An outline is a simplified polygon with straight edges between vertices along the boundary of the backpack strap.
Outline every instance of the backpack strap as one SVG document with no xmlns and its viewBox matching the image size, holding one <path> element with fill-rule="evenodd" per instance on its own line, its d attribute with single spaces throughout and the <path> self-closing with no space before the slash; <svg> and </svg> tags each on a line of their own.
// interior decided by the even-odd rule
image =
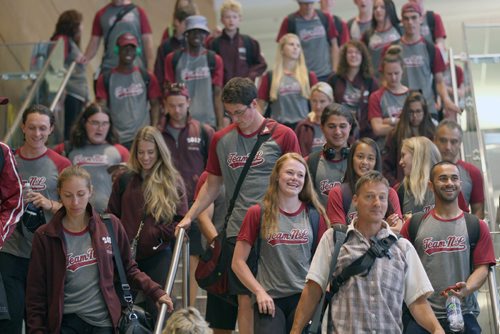
<svg viewBox="0 0 500 334">
<path fill-rule="evenodd" d="M 200 130 L 201 147 L 201 151 L 204 161 L 204 165 L 206 165 L 208 157 L 209 146 L 210 144 L 208 137 L 208 134 L 204 124 L 200 123 L 199 122 Z"/>
<path fill-rule="evenodd" d="M 425 215 L 426 214 L 422 211 L 420 212 L 414 213 L 410 219 L 409 224 L 410 224 L 408 230 L 409 241 L 410 241 L 413 245 L 419 228 L 422 221 Z"/>
<path fill-rule="evenodd" d="M 120 199 L 121 199 L 127 187 L 127 186 L 133 175 L 134 174 L 130 171 L 128 171 L 123 174 L 120 177 L 118 183 L 119 181 L 119 195 Z"/>
<path fill-rule="evenodd" d="M 210 49 L 214 51 L 215 53 L 220 54 L 220 36 L 219 36 L 215 38 L 210 42 Z"/>
<path fill-rule="evenodd" d="M 319 9 L 315 9 L 315 11 L 319 19 L 325 30 L 328 42 L 331 46 L 331 41 L 328 37 L 328 33 L 329 29 L 327 16 Z M 296 15 L 297 14 L 293 13 L 287 16 L 287 21 L 288 25 L 287 28 L 287 32 L 297 34 L 296 29 L 297 31 L 296 22 Z M 340 37 L 340 33 L 342 30 L 342 28 L 339 29 L 341 30 L 337 29 Z M 339 21 L 340 25 L 341 27 L 341 21 L 340 23 Z M 336 21 L 335 24 L 337 25 Z"/>
<path fill-rule="evenodd" d="M 435 47 L 435 45 L 431 42 L 427 41 L 429 40 L 424 39 L 425 45 L 426 43 L 426 48 L 428 53 L 431 70 L 431 73 L 434 66 L 434 61 L 436 52 Z"/>
<path fill-rule="evenodd" d="M 4 154 L 3 149 L 4 148 L 0 147 L 0 173 L 2 173 L 5 161 L 5 157 Z"/>
<path fill-rule="evenodd" d="M 316 250 L 318 242 L 318 236 L 320 219 L 320 215 L 318 211 L 314 206 L 310 205 L 308 207 L 308 214 L 309 220 L 313 233 L 313 244 L 311 250 L 311 259 L 314 254 Z"/>
<path fill-rule="evenodd" d="M 328 277 L 330 281 L 337 265 L 337 260 L 342 246 L 345 242 L 347 238 L 347 225 L 343 224 L 332 224 L 333 232 L 334 247 L 332 257 L 329 269 L 329 273 Z M 323 318 L 324 312 L 326 308 L 322 307 L 325 305 L 325 299 L 331 298 L 330 293 L 324 292 L 319 303 L 316 307 L 314 314 L 312 318 L 312 322 L 309 328 L 307 333 L 318 333 L 319 331 L 321 321 Z"/>
<path fill-rule="evenodd" d="M 264 115 L 265 118 L 269 118 L 271 115 L 271 111 L 270 92 L 272 83 L 273 75 L 272 70 L 269 70 L 266 75 L 267 76 L 268 84 L 268 94 L 267 94 L 269 99 Z"/>
<path fill-rule="evenodd" d="M 104 43 L 105 53 L 106 53 L 108 46 L 109 37 L 110 37 L 112 31 L 118 23 L 122 20 L 124 16 L 136 8 L 137 7 L 133 4 L 128 4 L 121 8 L 119 12 L 118 12 L 112 25 L 111 26 L 108 30 L 104 38 Z"/>
<path fill-rule="evenodd" d="M 342 20 L 339 16 L 335 15 L 332 16 L 337 31 L 338 33 L 338 42 L 337 42 L 340 47 L 340 40 L 343 33 L 343 27 Z M 326 32 L 328 32 L 327 29 Z"/>
<path fill-rule="evenodd" d="M 316 181 L 316 176 L 320 158 L 321 154 L 321 151 L 315 151 L 308 156 L 307 161 L 307 165 L 311 176 L 312 184 L 313 182 L 313 187 L 315 187 Z"/>
<path fill-rule="evenodd" d="M 258 62 L 257 55 L 255 55 L 253 45 L 252 39 L 247 35 L 243 35 L 242 33 L 241 38 L 242 38 L 246 53 L 246 61 L 248 65 L 252 65 L 257 63 Z"/>
<path fill-rule="evenodd" d="M 475 215 L 465 212 L 464 211 L 464 216 L 466 223 L 467 231 L 469 240 L 470 254 L 470 272 L 472 273 L 474 270 L 473 257 L 473 253 L 478 242 L 480 237 L 480 224 L 479 219 Z"/>
<path fill-rule="evenodd" d="M 350 206 L 351 206 L 352 198 L 352 192 L 348 183 L 344 182 L 342 184 L 341 182 L 342 200 L 343 210 L 346 216 L 348 214 Z"/>
<path fill-rule="evenodd" d="M 182 54 L 183 50 L 184 49 L 178 49 L 174 51 L 172 52 L 174 52 L 173 56 L 172 61 L 173 72 L 175 73 L 175 70 L 177 67 L 178 62 Z"/>
<path fill-rule="evenodd" d="M 435 43 L 435 27 L 436 25 L 434 12 L 430 10 L 426 11 L 426 18 L 427 24 L 429 28 L 431 35 L 433 43 Z"/>
<path fill-rule="evenodd" d="M 401 182 L 397 190 L 398 200 L 399 198 L 400 208 L 402 212 L 403 210 L 403 205 L 405 194 L 405 190 L 406 190 L 403 182 Z"/>
</svg>

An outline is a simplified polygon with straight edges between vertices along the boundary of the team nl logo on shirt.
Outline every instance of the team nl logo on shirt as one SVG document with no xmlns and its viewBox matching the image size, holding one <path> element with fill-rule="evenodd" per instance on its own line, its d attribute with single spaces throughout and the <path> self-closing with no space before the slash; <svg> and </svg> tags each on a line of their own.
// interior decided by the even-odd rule
<svg viewBox="0 0 500 334">
<path fill-rule="evenodd" d="M 239 155 L 235 152 L 231 153 L 229 153 L 227 160 L 228 166 L 233 169 L 236 169 L 244 166 L 250 154 L 251 153 L 249 153 L 245 155 Z M 252 162 L 251 166 L 254 167 L 258 166 L 264 163 L 263 152 L 264 151 L 259 150 L 256 154 L 253 161 Z"/>
<path fill-rule="evenodd" d="M 81 268 L 92 265 L 97 263 L 94 250 L 93 248 L 89 248 L 84 254 L 77 255 L 73 255 L 73 253 L 68 254 L 67 257 L 67 270 L 74 272 Z"/>
<path fill-rule="evenodd" d="M 464 236 L 449 236 L 444 240 L 433 240 L 433 237 L 430 237 L 423 239 L 423 246 L 424 250 L 427 255 L 431 255 L 437 253 L 450 252 L 454 252 L 466 250 L 466 241 Z"/>
<path fill-rule="evenodd" d="M 283 232 L 278 232 L 271 235 L 267 238 L 267 243 L 273 247 L 281 244 L 290 245 L 306 244 L 309 241 L 307 229 L 292 229 L 289 233 Z"/>
</svg>

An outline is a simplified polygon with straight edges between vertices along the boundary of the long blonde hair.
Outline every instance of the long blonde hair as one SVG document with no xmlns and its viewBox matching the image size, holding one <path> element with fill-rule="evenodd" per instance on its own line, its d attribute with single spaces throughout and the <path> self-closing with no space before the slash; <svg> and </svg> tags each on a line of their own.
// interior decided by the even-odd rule
<svg viewBox="0 0 500 334">
<path fill-rule="evenodd" d="M 128 165 L 131 170 L 136 173 L 141 174 L 143 169 L 137 157 L 138 145 L 140 141 L 150 142 L 155 144 L 158 154 L 158 159 L 152 168 L 150 173 L 146 176 L 143 185 L 143 189 L 146 213 L 152 215 L 157 222 L 165 222 L 170 223 L 174 216 L 181 197 L 186 195 L 182 193 L 183 186 L 183 182 L 179 173 L 173 165 L 170 152 L 159 130 L 151 126 L 144 126 L 137 134 L 134 139 L 131 149 Z"/>
<path fill-rule="evenodd" d="M 414 196 L 416 205 L 422 205 L 424 201 L 427 190 L 431 167 L 437 162 L 441 161 L 441 155 L 435 144 L 429 139 L 423 136 L 404 139 L 401 147 L 412 154 L 412 168 L 409 176 L 405 176 L 403 182 L 406 190 Z"/>
<path fill-rule="evenodd" d="M 304 184 L 302 189 L 298 196 L 301 201 L 314 207 L 329 225 L 329 221 L 324 208 L 319 201 L 313 186 L 307 164 L 302 156 L 296 153 L 286 153 L 277 160 L 271 174 L 269 185 L 262 202 L 264 211 L 262 216 L 261 235 L 263 239 L 270 235 L 277 232 L 278 227 L 279 205 L 278 201 L 279 187 L 278 182 L 279 178 L 279 174 L 285 162 L 291 159 L 298 161 L 305 167 L 306 172 L 304 180 Z"/>
<path fill-rule="evenodd" d="M 270 87 L 270 91 L 269 98 L 271 102 L 277 100 L 279 87 L 282 78 L 284 74 L 282 53 L 284 45 L 291 39 L 296 39 L 300 44 L 300 38 L 296 35 L 291 33 L 287 33 L 280 38 L 277 48 L 275 63 L 273 70 L 272 81 Z M 293 75 L 299 83 L 301 87 L 302 95 L 304 98 L 309 99 L 310 93 L 310 88 L 309 75 L 305 60 L 304 54 L 301 47 L 299 58 L 293 70 Z"/>
</svg>

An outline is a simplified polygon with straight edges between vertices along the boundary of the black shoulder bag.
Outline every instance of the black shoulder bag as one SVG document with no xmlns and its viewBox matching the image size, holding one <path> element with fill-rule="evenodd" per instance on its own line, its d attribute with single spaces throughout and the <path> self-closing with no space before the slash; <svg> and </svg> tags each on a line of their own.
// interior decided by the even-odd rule
<svg viewBox="0 0 500 334">
<path fill-rule="evenodd" d="M 106 226 L 111 240 L 115 265 L 118 272 L 123 301 L 126 307 L 122 312 L 118 325 L 119 334 L 149 334 L 153 332 L 153 320 L 150 315 L 141 308 L 135 305 L 134 306 L 133 298 L 129 284 L 128 284 L 122 260 L 120 251 L 117 244 L 114 231 L 109 214 L 103 214 L 101 218 Z"/>
<path fill-rule="evenodd" d="M 256 142 L 240 174 L 232 197 L 225 218 L 224 226 L 221 232 L 215 239 L 212 245 L 208 246 L 207 249 L 200 259 L 195 273 L 195 277 L 200 287 L 213 294 L 220 295 L 225 295 L 228 291 L 228 272 L 230 264 L 229 261 L 230 254 L 228 254 L 224 246 L 226 242 L 226 229 L 234 207 L 235 203 L 243 182 L 248 172 L 256 154 L 262 143 L 270 137 L 276 126 L 271 130 L 265 133 L 263 131 L 269 121 L 265 120 L 261 128 Z"/>
</svg>

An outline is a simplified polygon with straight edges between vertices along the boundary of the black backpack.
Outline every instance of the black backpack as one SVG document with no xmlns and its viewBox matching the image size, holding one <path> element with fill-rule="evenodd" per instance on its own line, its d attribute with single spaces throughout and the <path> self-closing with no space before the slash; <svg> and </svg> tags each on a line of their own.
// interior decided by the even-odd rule
<svg viewBox="0 0 500 334">
<path fill-rule="evenodd" d="M 435 19 L 434 12 L 432 11 L 427 11 L 426 14 L 426 18 L 427 24 L 429 28 L 431 34 L 432 40 L 435 44 L 436 40 L 435 39 Z"/>
</svg>

